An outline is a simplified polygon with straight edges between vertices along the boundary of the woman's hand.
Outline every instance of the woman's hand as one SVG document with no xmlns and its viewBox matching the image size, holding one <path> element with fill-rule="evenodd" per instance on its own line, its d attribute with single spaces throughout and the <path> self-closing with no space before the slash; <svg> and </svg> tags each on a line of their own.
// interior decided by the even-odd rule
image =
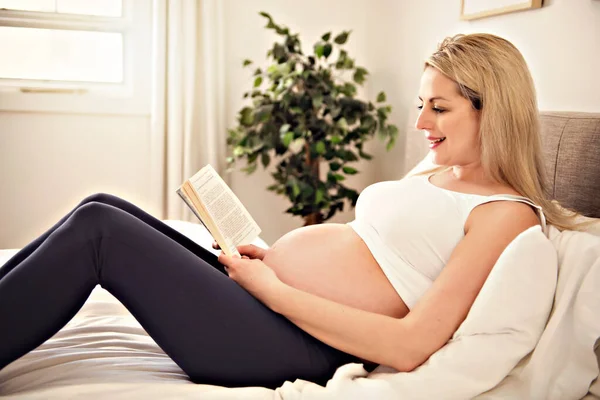
<svg viewBox="0 0 600 400">
<path fill-rule="evenodd" d="M 246 245 L 241 245 L 237 247 L 238 252 L 243 256 L 253 259 L 263 260 L 267 251 L 267 250 L 251 244 Z M 212 248 L 219 251 L 220 247 L 216 241 L 212 243 Z"/>
<path fill-rule="evenodd" d="M 272 301 L 278 297 L 278 292 L 286 285 L 276 276 L 275 272 L 258 258 L 252 259 L 244 255 L 242 259 L 236 256 L 228 256 L 223 253 L 218 258 L 219 262 L 225 266 L 229 276 L 232 279 L 255 297 L 272 309 Z"/>
</svg>

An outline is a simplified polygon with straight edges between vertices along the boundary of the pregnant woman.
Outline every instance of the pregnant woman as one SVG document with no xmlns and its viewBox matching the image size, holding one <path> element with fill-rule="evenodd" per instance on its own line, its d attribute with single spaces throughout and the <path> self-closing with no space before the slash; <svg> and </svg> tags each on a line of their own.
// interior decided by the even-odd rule
<svg viewBox="0 0 600 400">
<path fill-rule="evenodd" d="M 533 225 L 549 223 L 561 228 L 573 227 L 571 218 L 546 198 L 541 159 L 538 115 L 534 85 L 521 53 L 510 42 L 487 33 L 448 37 L 426 61 L 419 91 L 420 112 L 416 125 L 428 141 L 437 169 L 397 181 L 375 183 L 361 193 L 356 208 L 356 219 L 348 224 L 325 224 L 297 229 L 281 237 L 268 251 L 247 245 L 239 248 L 242 258 L 214 255 L 130 203 L 111 195 L 90 195 L 47 232 L 23 248 L 0 271 L 0 369 L 46 341 L 75 315 L 98 283 L 122 302 L 163 350 L 187 373 L 193 382 L 229 386 L 263 386 L 273 388 L 297 378 L 324 384 L 339 366 L 351 362 L 363 362 L 368 370 L 381 363 L 407 373 L 420 365 L 448 341 L 464 319 L 501 252 L 519 234 Z"/>
</svg>

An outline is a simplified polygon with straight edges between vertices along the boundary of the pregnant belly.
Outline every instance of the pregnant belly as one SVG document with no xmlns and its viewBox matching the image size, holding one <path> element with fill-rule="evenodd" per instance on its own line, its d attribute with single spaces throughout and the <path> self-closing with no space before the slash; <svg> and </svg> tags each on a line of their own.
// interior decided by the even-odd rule
<svg viewBox="0 0 600 400">
<path fill-rule="evenodd" d="M 263 261 L 275 271 L 280 280 L 293 287 L 339 303 L 368 311 L 395 317 L 403 317 L 408 313 L 408 309 L 386 277 L 366 245 L 350 226 L 343 224 L 328 224 L 303 227 L 292 231 L 281 237 L 267 252 Z"/>
</svg>

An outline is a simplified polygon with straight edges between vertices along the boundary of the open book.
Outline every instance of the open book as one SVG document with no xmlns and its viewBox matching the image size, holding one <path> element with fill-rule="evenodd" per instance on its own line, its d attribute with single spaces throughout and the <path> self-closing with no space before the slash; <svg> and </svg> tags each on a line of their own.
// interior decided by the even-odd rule
<svg viewBox="0 0 600 400">
<path fill-rule="evenodd" d="M 261 230 L 257 224 L 237 197 L 211 165 L 207 165 L 186 181 L 177 189 L 177 193 L 184 201 L 217 242 L 224 253 L 228 255 L 239 255 L 236 246 L 251 243 L 259 236 Z"/>
</svg>

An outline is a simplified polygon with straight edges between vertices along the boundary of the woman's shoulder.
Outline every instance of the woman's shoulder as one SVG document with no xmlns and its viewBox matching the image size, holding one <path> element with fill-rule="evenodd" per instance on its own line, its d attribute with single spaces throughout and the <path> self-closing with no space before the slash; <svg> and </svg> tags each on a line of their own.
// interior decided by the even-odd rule
<svg viewBox="0 0 600 400">
<path fill-rule="evenodd" d="M 476 226 L 480 226 L 497 227 L 498 234 L 518 231 L 519 232 L 523 231 L 535 225 L 541 225 L 540 220 L 537 214 L 532 207 L 528 203 L 517 201 L 490 201 L 473 209 L 465 224 L 465 232 Z M 518 193 L 514 196 L 520 196 Z"/>
</svg>

